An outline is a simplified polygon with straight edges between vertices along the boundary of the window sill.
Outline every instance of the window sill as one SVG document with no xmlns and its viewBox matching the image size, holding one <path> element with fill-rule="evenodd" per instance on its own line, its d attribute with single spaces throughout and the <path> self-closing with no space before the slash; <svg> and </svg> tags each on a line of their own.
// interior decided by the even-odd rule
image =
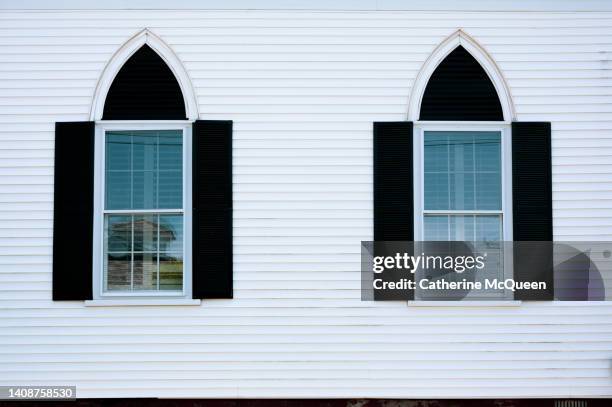
<svg viewBox="0 0 612 407">
<path fill-rule="evenodd" d="M 519 300 L 510 300 L 472 301 L 408 301 L 408 306 L 411 307 L 520 307 L 522 302 Z"/>
<path fill-rule="evenodd" d="M 87 300 L 85 302 L 85 306 L 90 307 L 101 307 L 124 306 L 198 306 L 202 303 L 200 299 L 163 299 L 109 299 Z"/>
</svg>

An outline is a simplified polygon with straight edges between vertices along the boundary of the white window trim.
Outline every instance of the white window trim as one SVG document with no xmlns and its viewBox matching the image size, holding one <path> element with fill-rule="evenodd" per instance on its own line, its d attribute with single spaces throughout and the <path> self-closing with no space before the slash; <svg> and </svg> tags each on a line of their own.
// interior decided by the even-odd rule
<svg viewBox="0 0 612 407">
<path fill-rule="evenodd" d="M 96 122 L 94 176 L 94 199 L 93 280 L 93 300 L 97 303 L 104 300 L 110 301 L 120 299 L 152 300 L 174 302 L 178 299 L 192 299 L 192 209 L 190 204 L 192 196 L 191 176 L 192 166 L 191 154 L 192 122 L 180 120 L 178 121 L 102 121 Z M 183 235 L 183 248 L 184 252 L 183 265 L 183 291 L 173 291 L 169 292 L 157 291 L 104 292 L 103 287 L 104 220 L 104 214 L 112 211 L 104 211 L 105 173 L 105 132 L 119 130 L 181 130 L 183 134 L 183 219 L 184 226 Z M 161 210 L 152 210 L 149 212 L 165 212 Z M 125 213 L 125 209 L 117 212 Z"/>
<path fill-rule="evenodd" d="M 166 298 L 147 299 L 137 298 L 131 298 L 123 299 L 85 300 L 85 307 L 113 307 L 136 306 L 196 306 L 201 305 L 201 299 L 176 298 L 174 299 Z"/>
<path fill-rule="evenodd" d="M 512 155 L 511 122 L 462 121 L 458 122 L 434 121 L 419 121 L 414 123 L 413 140 L 414 158 L 413 162 L 414 222 L 414 241 L 424 241 L 424 180 L 424 131 L 501 131 L 502 144 L 501 164 L 502 174 L 502 211 L 469 211 L 453 211 L 453 213 L 502 213 L 502 241 L 513 241 L 512 192 Z M 504 259 L 504 272 L 509 273 L 512 269 L 512 259 L 507 256 Z M 512 299 L 512 292 L 506 291 L 502 299 Z M 450 211 L 435 211 L 427 210 L 428 213 L 438 212 L 444 214 Z M 415 290 L 415 300 L 420 300 L 418 294 L 419 290 Z M 487 302 L 482 302 L 485 307 Z"/>
</svg>

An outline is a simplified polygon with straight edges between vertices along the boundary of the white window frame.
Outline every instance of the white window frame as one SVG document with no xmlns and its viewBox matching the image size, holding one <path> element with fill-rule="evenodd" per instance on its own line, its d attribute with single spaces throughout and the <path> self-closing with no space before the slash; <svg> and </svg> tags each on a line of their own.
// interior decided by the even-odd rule
<svg viewBox="0 0 612 407">
<path fill-rule="evenodd" d="M 94 228 L 93 251 L 94 255 L 93 264 L 93 300 L 137 299 L 141 300 L 166 298 L 170 300 L 181 299 L 192 299 L 192 213 L 191 204 L 192 190 L 191 181 L 192 162 L 191 157 L 192 123 L 184 120 L 168 121 L 153 121 L 128 120 L 124 121 L 96 121 L 95 145 L 94 182 Z M 105 210 L 105 141 L 106 131 L 129 131 L 138 130 L 181 130 L 183 134 L 183 208 L 180 212 L 173 209 L 171 213 L 183 213 L 183 286 L 181 291 L 118 291 L 104 292 L 104 218 L 105 214 L 116 212 L 163 213 L 164 209 L 117 211 Z"/>
<path fill-rule="evenodd" d="M 424 218 L 426 214 L 458 215 L 465 214 L 502 214 L 502 241 L 513 241 L 512 196 L 512 139 L 510 122 L 464 121 L 419 121 L 414 123 L 413 138 L 413 144 L 414 158 L 413 162 L 414 208 L 414 241 L 424 241 Z M 495 131 L 501 133 L 501 164 L 502 178 L 501 182 L 502 194 L 502 210 L 424 210 L 424 135 L 425 131 Z M 504 278 L 512 278 L 512 261 L 511 256 L 504 256 Z M 512 292 L 506 290 L 500 299 L 513 298 Z M 419 291 L 418 288 L 415 292 L 415 299 L 419 301 Z M 465 299 L 475 299 L 469 296 Z M 484 294 L 480 296 L 488 296 Z"/>
</svg>

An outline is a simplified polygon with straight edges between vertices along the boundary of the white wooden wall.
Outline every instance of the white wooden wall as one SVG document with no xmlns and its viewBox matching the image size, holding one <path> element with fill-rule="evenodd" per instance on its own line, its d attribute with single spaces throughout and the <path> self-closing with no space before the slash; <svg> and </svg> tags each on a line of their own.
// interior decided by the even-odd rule
<svg viewBox="0 0 612 407">
<path fill-rule="evenodd" d="M 365 303 L 360 301 L 359 241 L 372 239 L 372 121 L 405 120 L 411 86 L 420 67 L 438 43 L 461 27 L 492 55 L 508 81 L 519 120 L 552 121 L 553 134 L 554 227 L 557 240 L 612 240 L 612 12 L 552 13 L 234 11 L 5 11 L 0 14 L 0 384 L 78 385 L 79 397 L 366 397 L 438 398 L 447 397 L 612 397 L 612 303 L 525 303 L 517 307 L 415 307 L 402 303 Z M 201 118 L 234 120 L 234 193 L 235 299 L 204 301 L 200 307 L 86 307 L 80 302 L 51 302 L 51 279 L 54 121 L 87 120 L 96 83 L 110 57 L 127 39 L 146 26 L 167 42 L 183 62 L 196 88 Z"/>
</svg>

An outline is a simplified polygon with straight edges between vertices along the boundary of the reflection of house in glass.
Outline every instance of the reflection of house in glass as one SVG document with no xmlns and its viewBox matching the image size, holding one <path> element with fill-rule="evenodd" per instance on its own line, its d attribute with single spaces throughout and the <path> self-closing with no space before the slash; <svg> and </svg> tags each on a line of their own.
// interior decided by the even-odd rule
<svg viewBox="0 0 612 407">
<path fill-rule="evenodd" d="M 156 215 L 144 215 L 140 216 L 109 216 L 108 230 L 107 289 L 112 290 L 182 290 L 182 280 L 183 262 L 180 255 L 168 252 L 172 243 L 177 240 L 178 234 L 171 222 L 163 222 L 163 217 Z"/>
</svg>

